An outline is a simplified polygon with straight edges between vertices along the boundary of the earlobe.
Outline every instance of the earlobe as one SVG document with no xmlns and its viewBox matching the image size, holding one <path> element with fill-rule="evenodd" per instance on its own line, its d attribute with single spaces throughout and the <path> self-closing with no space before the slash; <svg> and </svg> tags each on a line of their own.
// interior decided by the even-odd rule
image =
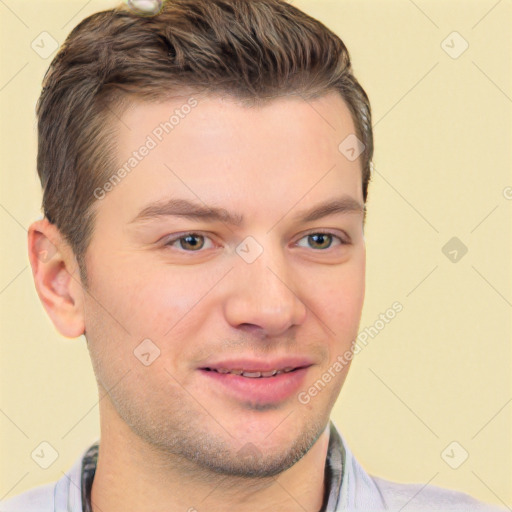
<svg viewBox="0 0 512 512">
<path fill-rule="evenodd" d="M 57 228 L 46 219 L 35 221 L 30 227 L 28 233 L 28 252 L 34 281 L 38 295 L 45 309 L 58 331 L 65 337 L 74 338 L 84 333 L 83 292 L 75 256 L 69 245 L 64 239 Z"/>
</svg>

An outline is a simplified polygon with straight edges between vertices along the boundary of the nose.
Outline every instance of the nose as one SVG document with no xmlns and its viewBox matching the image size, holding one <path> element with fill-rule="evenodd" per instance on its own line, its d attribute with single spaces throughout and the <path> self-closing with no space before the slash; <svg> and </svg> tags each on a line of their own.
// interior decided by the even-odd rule
<svg viewBox="0 0 512 512">
<path fill-rule="evenodd" d="M 254 262 L 248 263 L 242 260 L 237 261 L 236 268 L 231 272 L 229 293 L 224 305 L 225 318 L 233 327 L 249 331 L 260 331 L 269 337 L 278 336 L 286 332 L 291 326 L 303 324 L 308 310 L 298 295 L 297 284 L 294 280 L 290 266 L 283 257 L 276 254 L 271 255 L 267 248 Z"/>
</svg>

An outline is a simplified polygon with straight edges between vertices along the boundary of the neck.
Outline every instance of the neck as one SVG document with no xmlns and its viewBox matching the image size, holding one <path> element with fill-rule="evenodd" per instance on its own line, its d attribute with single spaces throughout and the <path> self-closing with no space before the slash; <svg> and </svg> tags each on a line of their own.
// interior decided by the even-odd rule
<svg viewBox="0 0 512 512">
<path fill-rule="evenodd" d="M 137 436 L 119 417 L 113 408 L 106 406 L 101 412 L 101 439 L 96 470 L 91 491 L 92 512 L 131 512 L 149 510 L 153 512 L 223 512 L 227 510 L 246 512 L 279 510 L 283 512 L 318 512 L 322 506 L 325 489 L 324 474 L 329 438 L 328 425 L 307 454 L 291 467 L 276 476 L 265 478 L 236 477 L 214 473 L 187 460 L 158 450 Z"/>
</svg>

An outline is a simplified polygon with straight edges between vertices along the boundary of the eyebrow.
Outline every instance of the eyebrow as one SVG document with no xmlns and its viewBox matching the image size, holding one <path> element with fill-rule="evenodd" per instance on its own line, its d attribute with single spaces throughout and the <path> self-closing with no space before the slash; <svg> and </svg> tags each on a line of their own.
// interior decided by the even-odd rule
<svg viewBox="0 0 512 512">
<path fill-rule="evenodd" d="M 231 213 L 224 208 L 209 206 L 200 204 L 184 199 L 173 198 L 167 201 L 151 203 L 142 209 L 129 223 L 133 223 L 157 219 L 162 217 L 173 216 L 182 217 L 191 220 L 200 220 L 213 222 L 218 221 L 234 226 L 239 226 L 243 224 L 244 220 L 243 215 Z M 366 210 L 364 205 L 350 196 L 345 195 L 341 197 L 322 202 L 307 210 L 299 212 L 293 217 L 294 221 L 301 222 L 311 222 L 333 214 L 361 214 L 364 216 Z"/>
</svg>

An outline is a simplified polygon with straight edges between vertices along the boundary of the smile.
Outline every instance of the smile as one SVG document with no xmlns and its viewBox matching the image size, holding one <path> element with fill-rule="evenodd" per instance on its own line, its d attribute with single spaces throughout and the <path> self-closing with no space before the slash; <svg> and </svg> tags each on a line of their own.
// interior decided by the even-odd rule
<svg viewBox="0 0 512 512">
<path fill-rule="evenodd" d="M 209 371 L 213 371 L 222 374 L 232 374 L 245 377 L 252 378 L 266 378 L 273 377 L 280 374 L 285 373 L 293 372 L 296 368 L 291 367 L 287 367 L 280 370 L 260 371 L 252 371 L 237 369 L 215 368 L 204 368 L 204 370 Z"/>
</svg>

